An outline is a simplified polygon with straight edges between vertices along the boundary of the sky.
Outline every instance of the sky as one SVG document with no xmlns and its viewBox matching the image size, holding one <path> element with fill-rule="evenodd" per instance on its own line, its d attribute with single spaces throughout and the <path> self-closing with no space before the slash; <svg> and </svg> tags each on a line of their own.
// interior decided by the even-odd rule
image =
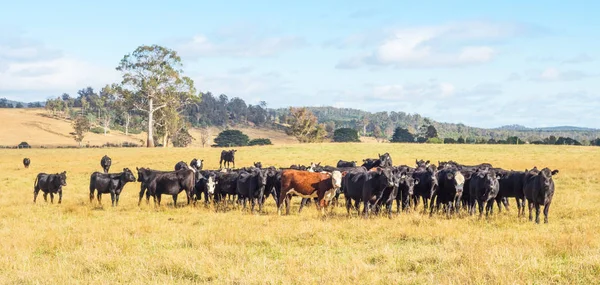
<svg viewBox="0 0 600 285">
<path fill-rule="evenodd" d="M 600 6 L 598 1 L 352 1 L 112 1 L 33 1 L 4 2 L 0 11 L 0 97 L 27 102 L 43 100 L 66 93 L 76 95 L 77 90 L 90 86 L 98 90 L 106 84 L 120 82 L 121 74 L 115 69 L 121 59 L 141 45 L 158 44 L 174 50 L 182 57 L 185 74 L 193 79 L 197 90 L 241 98 L 251 105 L 263 100 L 272 108 L 295 106 L 330 106 L 360 109 L 373 112 L 386 111 L 417 113 L 435 120 L 487 128 L 513 124 L 537 127 L 570 125 L 600 128 L 597 112 L 600 108 L 599 73 L 596 67 L 600 59 L 600 18 L 596 16 Z"/>
</svg>

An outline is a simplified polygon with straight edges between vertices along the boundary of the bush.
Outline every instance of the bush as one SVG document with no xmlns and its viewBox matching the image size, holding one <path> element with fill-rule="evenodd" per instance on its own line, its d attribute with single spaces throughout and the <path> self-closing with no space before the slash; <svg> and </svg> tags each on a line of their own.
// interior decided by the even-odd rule
<svg viewBox="0 0 600 285">
<path fill-rule="evenodd" d="M 194 140 L 194 139 L 189 133 L 187 129 L 181 129 L 174 137 L 172 141 L 175 148 L 176 147 L 186 147 L 191 144 L 192 140 Z"/>
<path fill-rule="evenodd" d="M 22 142 L 16 147 L 21 148 L 31 148 L 31 146 L 26 142 Z"/>
<path fill-rule="evenodd" d="M 457 143 L 455 139 L 453 138 L 444 138 L 444 139 L 443 143 L 446 144 L 453 144 Z"/>
<path fill-rule="evenodd" d="M 395 130 L 391 140 L 391 142 L 397 142 L 401 143 L 402 142 L 406 142 L 413 143 L 414 141 L 414 137 L 408 130 L 408 129 L 397 127 Z"/>
<path fill-rule="evenodd" d="M 247 146 L 249 141 L 249 137 L 238 130 L 225 130 L 218 135 L 214 140 L 216 146 L 222 147 L 243 146 Z"/>
<path fill-rule="evenodd" d="M 433 144 L 442 144 L 444 143 L 443 140 L 437 137 L 433 137 L 435 138 L 431 138 L 427 139 L 426 143 Z"/>
<path fill-rule="evenodd" d="M 90 132 L 97 134 L 104 134 L 104 128 L 102 127 L 97 126 L 92 128 L 91 127 Z M 109 131 L 111 130 L 107 130 L 107 133 L 111 132 Z"/>
<path fill-rule="evenodd" d="M 360 142 L 359 138 L 358 133 L 356 130 L 349 128 L 339 128 L 341 129 L 337 129 L 334 131 L 333 140 L 335 142 Z"/>
<path fill-rule="evenodd" d="M 261 145 L 272 145 L 272 143 L 270 139 L 266 138 L 256 138 L 258 139 L 253 139 L 249 141 L 248 145 L 250 146 Z"/>
</svg>

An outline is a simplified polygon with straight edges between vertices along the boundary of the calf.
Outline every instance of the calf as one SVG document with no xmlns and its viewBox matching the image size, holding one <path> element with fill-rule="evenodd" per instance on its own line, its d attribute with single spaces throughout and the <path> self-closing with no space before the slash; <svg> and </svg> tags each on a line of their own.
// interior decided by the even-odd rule
<svg viewBox="0 0 600 285">
<path fill-rule="evenodd" d="M 94 191 L 97 190 L 97 199 L 99 204 L 101 205 L 101 195 L 103 194 L 110 193 L 111 196 L 112 206 L 118 206 L 119 198 L 124 186 L 129 182 L 134 182 L 136 179 L 131 170 L 124 168 L 123 172 L 111 174 L 96 172 L 93 173 L 90 178 L 90 184 L 89 188 L 90 192 L 90 203 L 92 203 L 94 198 Z"/>
<path fill-rule="evenodd" d="M 220 158 L 220 163 L 219 161 L 220 168 L 223 168 L 223 165 L 228 165 L 225 167 L 229 167 L 230 163 L 232 163 L 234 168 L 235 168 L 235 153 L 238 151 L 233 149 L 234 150 L 225 151 L 227 150 L 222 150 Z"/>
<path fill-rule="evenodd" d="M 112 162 L 111 158 L 106 155 L 104 155 L 101 159 L 101 166 L 103 169 L 104 173 L 108 173 L 109 170 L 111 166 Z"/>
<path fill-rule="evenodd" d="M 227 172 L 228 173 L 219 172 L 216 177 L 217 179 L 215 191 L 215 201 L 220 202 L 229 196 L 233 201 L 237 195 L 237 181 L 239 177 L 239 173 L 237 171 Z"/>
<path fill-rule="evenodd" d="M 54 195 L 57 192 L 59 196 L 58 204 L 61 204 L 62 198 L 62 187 L 67 185 L 66 180 L 66 171 L 62 171 L 64 172 L 53 174 L 39 173 L 36 178 L 34 184 L 34 197 L 33 202 L 35 203 L 40 190 L 44 192 L 43 196 L 45 201 L 47 202 L 47 194 L 50 193 L 51 203 L 53 203 Z"/>
<path fill-rule="evenodd" d="M 400 171 L 396 174 L 400 176 L 398 180 L 398 192 L 396 196 L 397 210 L 399 214 L 401 206 L 403 211 L 407 211 L 410 205 L 410 201 L 414 194 L 414 187 L 419 184 L 419 179 L 412 178 L 412 173 L 400 172 Z M 402 206 L 399 204 L 402 203 Z"/>
<path fill-rule="evenodd" d="M 196 172 L 197 176 L 193 200 L 194 204 L 201 199 L 202 194 L 204 194 L 205 200 L 205 204 L 209 203 L 211 197 L 214 195 L 216 186 L 216 173 L 209 171 L 200 171 Z"/>
<path fill-rule="evenodd" d="M 529 220 L 532 221 L 532 208 L 535 207 L 536 213 L 536 217 L 535 222 L 539 224 L 540 206 L 544 204 L 544 223 L 548 223 L 548 213 L 555 189 L 555 185 L 553 180 L 553 176 L 560 172 L 557 170 L 552 171 L 548 168 L 544 168 L 536 174 L 531 174 L 527 180 L 524 188 L 525 198 L 527 199 L 529 211 Z"/>
<path fill-rule="evenodd" d="M 356 167 L 356 161 L 349 161 L 339 160 L 337 163 L 336 167 L 340 168 L 341 167 Z"/>
<path fill-rule="evenodd" d="M 199 171 L 203 169 L 203 160 L 199 160 L 195 158 L 190 162 L 190 167 L 194 168 L 197 171 Z"/>
<path fill-rule="evenodd" d="M 29 168 L 30 163 L 30 159 L 28 158 L 24 158 L 23 160 L 23 164 L 25 168 Z"/>
<path fill-rule="evenodd" d="M 278 214 L 281 215 L 281 208 L 285 199 L 287 203 L 286 214 L 289 214 L 290 208 L 290 203 L 291 195 L 296 195 L 306 198 L 318 197 L 319 202 L 318 209 L 320 205 L 323 214 L 328 203 L 333 197 L 337 189 L 341 187 L 342 174 L 338 171 L 334 171 L 331 173 L 318 173 L 294 170 L 289 169 L 282 172 L 281 185 L 281 191 L 278 204 Z"/>
<path fill-rule="evenodd" d="M 497 195 L 499 190 L 499 181 L 500 176 L 493 171 L 478 171 L 471 176 L 470 183 L 470 200 L 469 207 L 471 216 L 475 211 L 475 201 L 477 201 L 480 217 L 481 217 L 483 213 L 484 203 L 486 208 L 486 216 L 493 213 L 493 209 L 494 199 Z"/>
<path fill-rule="evenodd" d="M 146 193 L 146 197 L 147 203 L 148 205 L 151 194 L 149 190 L 148 192 L 148 187 L 153 180 L 155 179 L 158 174 L 167 173 L 167 171 L 162 171 L 154 170 L 146 168 L 137 168 L 136 166 L 137 173 L 138 171 L 138 176 L 137 181 L 141 183 L 140 188 L 138 206 L 140 206 L 143 195 Z M 156 199 L 154 196 L 154 200 L 156 203 Z"/>
<path fill-rule="evenodd" d="M 177 171 L 183 169 L 187 169 L 191 168 L 183 161 L 180 161 L 175 165 L 174 170 Z"/>
</svg>

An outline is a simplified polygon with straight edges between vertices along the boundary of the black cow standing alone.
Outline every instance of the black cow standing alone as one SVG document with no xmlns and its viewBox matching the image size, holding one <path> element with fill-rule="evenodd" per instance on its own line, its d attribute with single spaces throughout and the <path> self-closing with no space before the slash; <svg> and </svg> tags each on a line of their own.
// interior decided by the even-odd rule
<svg viewBox="0 0 600 285">
<path fill-rule="evenodd" d="M 24 158 L 23 161 L 24 167 L 27 168 L 29 167 L 30 163 L 30 159 L 28 158 Z"/>
<path fill-rule="evenodd" d="M 549 168 L 545 168 L 535 175 L 530 175 L 527 180 L 524 188 L 525 198 L 527 199 L 529 211 L 529 220 L 532 221 L 532 208 L 535 207 L 536 213 L 536 217 L 535 222 L 539 224 L 540 206 L 544 204 L 544 223 L 548 223 L 548 213 L 555 189 L 555 185 L 552 176 L 556 175 L 560 170 L 555 170 L 551 171 Z"/>
<path fill-rule="evenodd" d="M 229 164 L 232 163 L 234 168 L 235 168 L 235 152 L 237 152 L 238 151 L 233 149 L 228 151 L 224 150 L 221 152 L 220 163 L 220 168 L 222 168 L 224 164 L 228 165 L 225 167 L 229 167 Z"/>
<path fill-rule="evenodd" d="M 127 168 L 123 168 L 123 172 L 119 173 L 111 174 L 96 172 L 93 173 L 90 178 L 90 184 L 89 188 L 90 192 L 90 203 L 93 202 L 94 196 L 94 191 L 97 190 L 97 196 L 98 202 L 101 206 L 101 195 L 104 194 L 110 193 L 111 196 L 112 206 L 118 206 L 119 198 L 124 186 L 129 182 L 134 182 L 136 179 L 131 170 Z"/>
<path fill-rule="evenodd" d="M 104 155 L 101 160 L 101 165 L 104 171 L 104 173 L 108 173 L 109 170 L 111 166 L 112 161 L 111 158 L 106 155 Z"/>
<path fill-rule="evenodd" d="M 53 174 L 39 173 L 36 178 L 34 184 L 34 197 L 33 202 L 35 203 L 40 190 L 44 192 L 43 198 L 47 203 L 47 194 L 50 193 L 51 199 L 51 203 L 53 203 L 54 195 L 56 193 L 58 193 L 59 197 L 58 203 L 61 204 L 62 198 L 62 187 L 67 185 L 66 180 L 66 170 L 61 173 Z"/>
</svg>

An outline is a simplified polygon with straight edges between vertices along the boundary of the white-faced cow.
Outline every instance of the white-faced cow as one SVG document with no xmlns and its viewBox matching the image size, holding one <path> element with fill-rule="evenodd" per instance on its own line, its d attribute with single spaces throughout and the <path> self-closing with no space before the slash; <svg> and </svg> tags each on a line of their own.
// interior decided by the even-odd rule
<svg viewBox="0 0 600 285">
<path fill-rule="evenodd" d="M 91 175 L 90 180 L 90 184 L 89 188 L 90 192 L 90 203 L 92 203 L 94 198 L 94 193 L 97 189 L 97 199 L 99 204 L 101 205 L 101 194 L 110 194 L 111 196 L 112 206 L 118 206 L 119 198 L 124 186 L 129 182 L 134 182 L 136 179 L 131 170 L 127 168 L 124 168 L 122 173 L 105 173 L 95 172 Z"/>
<path fill-rule="evenodd" d="M 528 178 L 524 188 L 525 198 L 527 199 L 529 211 L 529 220 L 532 221 L 532 208 L 535 207 L 536 215 L 535 223 L 539 223 L 540 207 L 542 204 L 544 207 L 544 223 L 548 223 L 548 213 L 555 189 L 555 185 L 552 177 L 557 174 L 559 170 L 551 170 L 548 168 L 544 168 L 536 174 L 532 175 Z"/>
<path fill-rule="evenodd" d="M 101 163 L 100 163 L 102 168 L 103 168 L 104 173 L 108 173 L 111 166 L 112 162 L 111 158 L 106 155 L 104 155 L 101 159 Z"/>
<path fill-rule="evenodd" d="M 34 197 L 33 202 L 35 203 L 40 190 L 44 192 L 43 196 L 45 201 L 47 202 L 47 194 L 49 193 L 51 198 L 51 202 L 53 204 L 54 194 L 58 194 L 59 196 L 58 204 L 61 204 L 62 200 L 62 187 L 67 185 L 66 178 L 66 171 L 62 171 L 64 172 L 53 174 L 39 173 L 36 178 L 34 184 Z"/>
<path fill-rule="evenodd" d="M 190 167 L 194 168 L 197 171 L 199 171 L 203 169 L 203 159 L 199 160 L 195 158 L 193 159 L 192 159 L 190 163 Z"/>
<path fill-rule="evenodd" d="M 281 192 L 279 196 L 278 209 L 278 214 L 281 215 L 281 209 L 285 199 L 286 205 L 286 214 L 289 214 L 290 208 L 290 200 L 292 195 L 296 195 L 305 198 L 318 198 L 319 202 L 317 205 L 317 209 L 321 209 L 322 213 L 324 214 L 329 201 L 334 197 L 336 192 L 341 186 L 342 175 L 340 171 L 334 171 L 331 173 L 309 172 L 290 169 L 287 169 L 282 172 L 281 183 Z"/>
</svg>

